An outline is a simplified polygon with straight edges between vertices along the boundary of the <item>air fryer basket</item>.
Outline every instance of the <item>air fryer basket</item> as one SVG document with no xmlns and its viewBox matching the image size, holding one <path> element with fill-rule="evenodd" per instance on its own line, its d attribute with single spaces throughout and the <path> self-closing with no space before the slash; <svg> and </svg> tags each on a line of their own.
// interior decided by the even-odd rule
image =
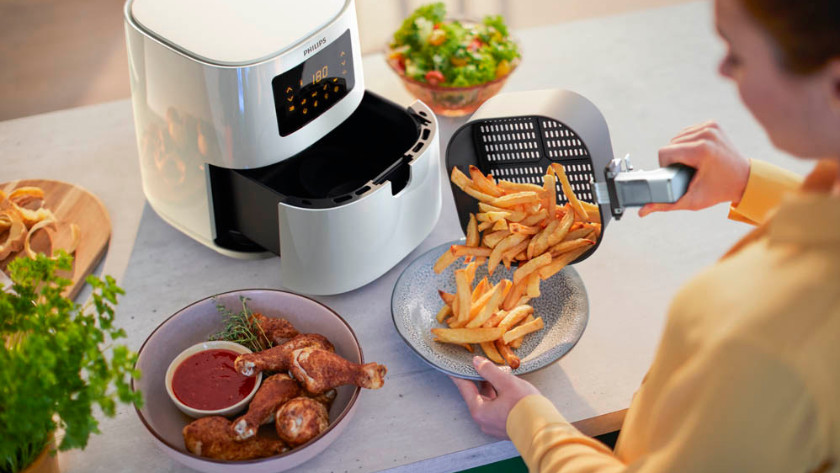
<svg viewBox="0 0 840 473">
<path fill-rule="evenodd" d="M 603 181 L 603 171 L 613 156 L 606 122 L 593 104 L 581 96 L 572 92 L 559 90 L 546 90 L 498 95 L 488 101 L 474 114 L 470 121 L 456 131 L 450 141 L 446 153 L 446 162 L 449 173 L 456 166 L 467 175 L 469 166 L 474 164 L 485 174 L 491 173 L 495 178 L 520 183 L 543 184 L 542 176 L 553 162 L 563 164 L 573 190 L 580 200 L 596 204 L 590 185 L 591 181 Z M 466 231 L 470 214 L 478 212 L 478 201 L 450 182 L 461 226 Z M 602 223 L 601 237 L 593 248 L 574 262 L 581 261 L 593 253 L 599 245 L 611 215 L 608 208 L 603 205 L 599 207 Z M 558 181 L 556 188 L 558 201 L 564 205 L 567 201 Z"/>
<path fill-rule="evenodd" d="M 430 135 L 431 121 L 410 109 L 406 109 L 366 90 L 363 101 L 352 115 L 328 134 L 308 148 L 294 156 L 273 165 L 255 169 L 229 169 L 213 166 L 209 167 L 218 245 L 240 251 L 271 251 L 279 255 L 277 203 L 282 202 L 293 206 L 316 209 L 328 209 L 349 204 L 374 191 L 390 180 L 394 195 L 403 189 L 408 182 L 410 171 L 409 165 Z"/>
</svg>

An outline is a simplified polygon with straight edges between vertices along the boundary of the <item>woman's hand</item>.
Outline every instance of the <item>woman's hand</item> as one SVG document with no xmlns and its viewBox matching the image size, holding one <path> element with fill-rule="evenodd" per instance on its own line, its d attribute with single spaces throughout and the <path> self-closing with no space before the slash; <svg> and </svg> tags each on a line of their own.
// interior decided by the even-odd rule
<svg viewBox="0 0 840 473">
<path fill-rule="evenodd" d="M 480 389 L 473 381 L 451 377 L 465 401 L 473 418 L 483 432 L 507 440 L 506 425 L 507 418 L 511 410 L 519 400 L 527 396 L 540 393 L 534 386 L 510 373 L 509 369 L 500 368 L 485 358 L 476 355 L 473 360 L 474 365 L 479 374 L 487 381 L 480 382 Z"/>
<path fill-rule="evenodd" d="M 702 124 L 687 128 L 671 140 L 670 144 L 659 150 L 659 162 L 662 167 L 676 163 L 682 163 L 697 170 L 685 195 L 674 204 L 647 204 L 640 209 L 639 213 L 642 217 L 652 212 L 674 210 L 699 210 L 723 202 L 738 203 L 743 195 L 750 172 L 749 160 L 740 155 L 720 128 L 715 122 L 707 122 Z"/>
</svg>

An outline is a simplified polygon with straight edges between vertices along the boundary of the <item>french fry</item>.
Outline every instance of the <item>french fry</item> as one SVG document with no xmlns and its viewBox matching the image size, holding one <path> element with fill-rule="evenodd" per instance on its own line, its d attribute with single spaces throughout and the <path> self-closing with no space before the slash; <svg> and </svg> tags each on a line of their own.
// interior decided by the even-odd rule
<svg viewBox="0 0 840 473">
<path fill-rule="evenodd" d="M 470 290 L 469 276 L 465 269 L 455 270 L 456 291 L 455 296 L 458 306 L 453 308 L 458 321 L 466 321 L 470 310 L 471 288 Z"/>
<path fill-rule="evenodd" d="M 551 263 L 539 269 L 539 275 L 544 280 L 548 279 L 564 268 L 567 265 L 578 258 L 584 253 L 589 250 L 589 246 L 581 248 L 564 253 L 553 259 Z"/>
<path fill-rule="evenodd" d="M 573 240 L 565 241 L 560 242 L 549 249 L 549 253 L 554 257 L 560 256 L 562 254 L 569 251 L 584 247 L 588 247 L 594 245 L 594 241 L 582 238 Z"/>
<path fill-rule="evenodd" d="M 500 242 L 508 236 L 510 235 L 510 231 L 498 231 L 485 235 L 483 239 L 483 243 L 488 247 L 492 249 Z"/>
<path fill-rule="evenodd" d="M 495 222 L 490 221 L 486 221 L 481 223 L 477 226 L 479 232 L 483 232 L 488 229 L 492 227 L 495 223 Z"/>
<path fill-rule="evenodd" d="M 484 323 L 481 327 L 496 327 L 504 319 L 507 314 L 507 312 L 503 310 L 499 310 Z"/>
<path fill-rule="evenodd" d="M 544 266 L 551 263 L 552 257 L 550 253 L 545 253 L 530 260 L 526 263 L 520 266 L 513 274 L 513 283 L 518 284 L 535 271 Z"/>
<path fill-rule="evenodd" d="M 545 220 L 548 216 L 547 210 L 543 209 L 537 212 L 530 215 L 520 221 L 521 224 L 531 226 L 536 225 L 540 223 Z"/>
<path fill-rule="evenodd" d="M 552 163 L 551 165 L 560 181 L 563 192 L 574 210 L 580 217 L 586 219 L 588 214 L 575 194 L 568 179 L 563 166 L 558 163 Z"/>
<path fill-rule="evenodd" d="M 450 181 L 460 188 L 463 189 L 465 186 L 473 184 L 471 178 L 464 173 L 457 166 L 453 166 L 450 175 Z"/>
<path fill-rule="evenodd" d="M 443 323 L 445 319 L 451 315 L 452 314 L 452 310 L 450 305 L 444 304 L 443 306 L 438 312 L 436 316 L 436 319 L 438 323 Z"/>
<path fill-rule="evenodd" d="M 467 283 L 470 288 L 472 287 L 476 271 L 478 266 L 475 262 L 470 262 L 464 269 L 467 275 Z M 471 289 L 470 290 L 471 295 Z"/>
<path fill-rule="evenodd" d="M 496 327 L 501 328 L 506 332 L 510 330 L 519 322 L 528 316 L 532 314 L 534 310 L 532 306 L 526 305 L 520 305 L 509 311 L 502 321 Z"/>
<path fill-rule="evenodd" d="M 526 239 L 528 240 L 524 240 L 517 245 L 507 250 L 503 254 L 503 259 L 507 259 L 511 260 L 521 253 L 526 250 L 527 247 L 530 243 L 531 239 Z"/>
<path fill-rule="evenodd" d="M 486 211 L 488 212 L 483 212 L 476 215 L 476 219 L 480 222 L 496 222 L 500 220 L 505 220 L 513 215 L 513 212 L 505 211 Z"/>
<path fill-rule="evenodd" d="M 453 167 L 451 172 L 450 177 L 451 182 L 461 189 L 464 190 L 465 187 L 472 184 L 472 180 L 457 167 Z"/>
<path fill-rule="evenodd" d="M 505 220 L 500 220 L 496 222 L 490 228 L 490 229 L 496 231 L 500 231 L 509 230 L 507 221 Z"/>
<path fill-rule="evenodd" d="M 492 291 L 492 295 L 481 310 L 466 326 L 468 328 L 474 328 L 481 327 L 483 323 L 487 321 L 498 309 L 504 297 L 504 288 L 508 280 L 504 280 L 495 285 Z"/>
<path fill-rule="evenodd" d="M 511 234 L 496 245 L 491 252 L 487 265 L 489 274 L 493 274 L 495 269 L 501 261 L 503 253 L 507 250 L 517 245 L 525 240 L 526 236 L 519 234 Z"/>
<path fill-rule="evenodd" d="M 482 192 L 473 186 L 471 185 L 466 185 L 462 190 L 469 195 L 475 198 L 480 201 L 487 202 L 492 202 L 497 198 Z M 502 196 L 498 198 L 503 198 Z"/>
<path fill-rule="evenodd" d="M 504 195 L 504 191 L 496 186 L 495 182 L 491 178 L 487 177 L 474 165 L 469 165 L 469 172 L 475 187 L 483 193 L 497 197 Z"/>
<path fill-rule="evenodd" d="M 594 231 L 594 228 L 590 225 L 585 224 L 578 228 L 570 230 L 564 238 L 564 241 L 569 241 L 578 239 L 583 238 L 588 238 L 590 234 Z"/>
<path fill-rule="evenodd" d="M 514 307 L 517 307 L 523 305 L 527 305 L 531 298 L 526 295 L 521 297 L 520 297 L 515 304 Z"/>
<path fill-rule="evenodd" d="M 477 247 L 480 243 L 480 235 L 478 229 L 476 218 L 474 214 L 470 214 L 470 219 L 467 226 L 466 239 L 466 246 L 471 247 Z"/>
<path fill-rule="evenodd" d="M 593 212 L 598 212 L 599 210 L 599 206 L 593 203 L 588 202 L 584 201 L 580 201 L 581 205 L 585 209 L 587 213 Z"/>
<path fill-rule="evenodd" d="M 509 231 L 513 233 L 517 233 L 529 235 L 533 235 L 539 232 L 541 230 L 533 226 L 529 226 L 516 223 L 509 223 L 508 226 Z"/>
<path fill-rule="evenodd" d="M 563 241 L 570 228 L 574 222 L 574 212 L 567 212 L 564 216 L 559 222 L 559 223 L 553 232 L 545 237 L 545 239 L 542 243 L 546 244 L 544 251 L 553 246 Z"/>
<path fill-rule="evenodd" d="M 457 344 L 490 342 L 501 338 L 504 333 L 504 329 L 497 327 L 491 328 L 457 328 L 453 329 L 441 328 L 435 328 L 431 329 L 432 333 L 437 337 L 439 342 Z"/>
<path fill-rule="evenodd" d="M 514 353 L 509 345 L 505 344 L 500 340 L 496 340 L 494 344 L 497 351 L 508 365 L 513 369 L 519 368 L 521 360 L 518 356 Z"/>
<path fill-rule="evenodd" d="M 483 295 L 488 289 L 488 279 L 486 276 L 474 287 L 471 297 L 471 303 L 475 303 L 475 301 Z"/>
<path fill-rule="evenodd" d="M 497 349 L 495 342 L 483 342 L 479 344 L 488 359 L 489 359 L 495 363 L 500 364 L 505 364 L 505 359 L 501 355 Z"/>
<path fill-rule="evenodd" d="M 548 215 L 554 215 L 555 213 L 557 196 L 555 191 L 556 183 L 555 174 L 552 172 L 550 166 L 543 178 L 544 181 L 543 188 L 548 205 L 546 207 Z"/>
<path fill-rule="evenodd" d="M 545 326 L 542 318 L 538 317 L 532 321 L 512 329 L 504 333 L 502 340 L 506 344 L 508 344 L 515 339 L 536 331 L 541 329 Z"/>
<path fill-rule="evenodd" d="M 528 276 L 526 287 L 526 293 L 527 297 L 532 298 L 538 298 L 540 295 L 540 278 L 538 273 L 533 273 Z"/>
<path fill-rule="evenodd" d="M 490 256 L 492 249 L 490 248 L 484 248 L 476 246 L 460 245 L 452 245 L 449 250 L 454 254 L 456 258 L 464 256 L 482 256 L 486 257 Z"/>
<path fill-rule="evenodd" d="M 441 298 L 443 302 L 447 305 L 452 305 L 455 299 L 455 295 L 453 294 L 448 293 L 442 290 L 438 290 L 440 298 Z"/>
<path fill-rule="evenodd" d="M 516 302 L 521 298 L 524 293 L 526 286 L 523 282 L 519 284 L 514 284 L 512 288 L 507 295 L 502 305 L 502 309 L 509 311 L 516 307 Z"/>
<path fill-rule="evenodd" d="M 498 186 L 506 191 L 513 192 L 538 192 L 542 191 L 542 187 L 534 184 L 524 183 L 516 183 L 509 181 L 500 179 L 497 184 Z"/>
<path fill-rule="evenodd" d="M 489 201 L 482 199 L 478 199 L 483 201 L 488 202 L 495 206 L 505 208 L 510 208 L 519 205 L 537 202 L 539 199 L 538 193 L 533 191 L 524 191 L 495 198 Z"/>
<path fill-rule="evenodd" d="M 533 237 L 534 243 L 527 248 L 531 252 L 526 253 L 529 258 L 534 258 L 541 255 L 548 247 L 548 237 L 560 226 L 560 221 L 555 220 L 551 220 L 544 230 Z"/>
<path fill-rule="evenodd" d="M 522 343 L 523 343 L 524 337 L 525 336 L 521 336 L 521 337 L 515 339 L 510 342 L 509 346 L 511 346 L 511 348 L 516 349 L 520 348 Z M 526 324 L 534 320 L 534 316 L 533 315 L 529 315 L 521 321 L 521 324 Z"/>
<path fill-rule="evenodd" d="M 440 274 L 450 265 L 456 261 L 459 258 L 450 251 L 445 251 L 438 259 L 434 265 L 433 269 L 436 274 Z"/>
<path fill-rule="evenodd" d="M 479 207 L 479 211 L 482 213 L 491 212 L 506 212 L 509 210 L 507 209 L 503 209 L 484 202 L 480 202 L 478 203 Z"/>
</svg>

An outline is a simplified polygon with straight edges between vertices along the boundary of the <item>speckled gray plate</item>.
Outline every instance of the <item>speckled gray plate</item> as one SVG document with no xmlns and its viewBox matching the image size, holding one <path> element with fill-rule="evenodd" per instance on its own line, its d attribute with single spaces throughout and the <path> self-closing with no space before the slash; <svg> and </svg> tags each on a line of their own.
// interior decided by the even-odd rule
<svg viewBox="0 0 840 473">
<path fill-rule="evenodd" d="M 435 274 L 432 268 L 438 257 L 452 245 L 460 242 L 449 242 L 430 250 L 409 264 L 397 281 L 392 296 L 392 315 L 396 329 L 409 346 L 425 361 L 438 370 L 453 376 L 477 380 L 481 379 L 472 364 L 473 354 L 459 346 L 431 341 L 433 337 L 430 330 L 435 327 L 445 327 L 434 319 L 443 303 L 438 294 L 438 289 L 455 293 L 454 271 L 465 266 L 462 258 L 440 274 Z M 542 368 L 557 360 L 571 350 L 583 333 L 588 319 L 589 308 L 586 290 L 578 273 L 571 267 L 566 267 L 550 279 L 541 283 L 541 296 L 531 301 L 536 316 L 542 317 L 545 327 L 541 330 L 527 335 L 521 347 L 514 352 L 521 358 L 520 367 L 512 372 L 518 375 L 528 373 Z M 513 271 L 500 266 L 488 280 L 494 284 L 504 278 L 513 280 Z M 476 270 L 475 282 L 487 275 L 486 264 Z"/>
</svg>

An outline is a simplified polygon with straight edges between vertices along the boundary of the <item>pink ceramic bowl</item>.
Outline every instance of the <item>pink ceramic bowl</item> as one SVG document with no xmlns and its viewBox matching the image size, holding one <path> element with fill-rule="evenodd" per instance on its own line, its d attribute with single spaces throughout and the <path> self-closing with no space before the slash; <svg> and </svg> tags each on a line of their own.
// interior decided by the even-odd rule
<svg viewBox="0 0 840 473">
<path fill-rule="evenodd" d="M 215 306 L 217 301 L 234 311 L 241 307 L 240 296 L 248 298 L 247 306 L 254 312 L 259 312 L 269 317 L 283 317 L 290 321 L 300 333 L 318 333 L 328 338 L 334 345 L 337 353 L 352 362 L 363 363 L 363 354 L 352 328 L 334 311 L 314 300 L 288 292 L 266 289 L 252 289 L 228 292 L 198 301 L 178 311 L 155 329 L 141 347 L 136 367 L 142 372 L 142 379 L 133 381 L 132 386 L 143 393 L 144 407 L 136 410 L 141 421 L 162 451 L 175 460 L 195 470 L 211 473 L 257 473 L 280 472 L 297 466 L 324 451 L 340 434 L 350 421 L 360 389 L 353 386 L 345 386 L 337 389 L 337 397 L 330 411 L 330 425 L 328 429 L 307 443 L 281 455 L 253 460 L 232 462 L 209 459 L 191 454 L 185 449 L 182 430 L 192 419 L 180 411 L 170 399 L 165 386 L 166 370 L 172 360 L 185 348 L 201 342 L 222 328 L 222 320 Z"/>
</svg>

